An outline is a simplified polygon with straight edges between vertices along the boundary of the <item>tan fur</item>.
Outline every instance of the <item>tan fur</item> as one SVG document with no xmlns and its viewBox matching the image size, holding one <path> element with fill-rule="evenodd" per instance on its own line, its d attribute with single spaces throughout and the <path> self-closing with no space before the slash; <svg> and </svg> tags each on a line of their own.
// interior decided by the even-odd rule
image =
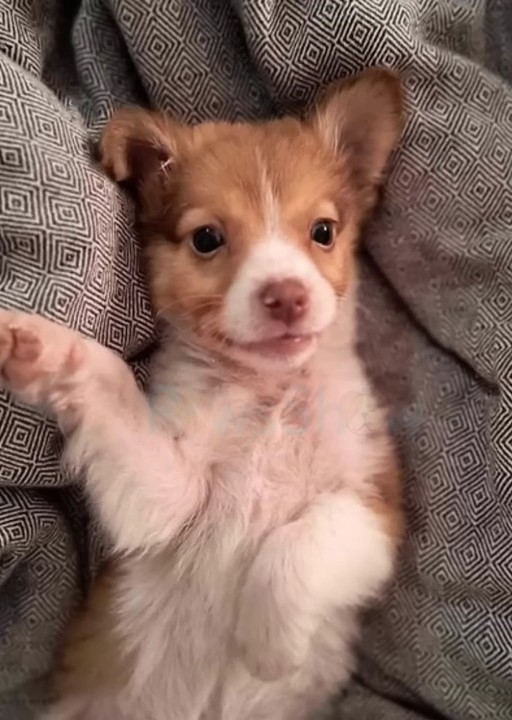
<svg viewBox="0 0 512 720">
<path fill-rule="evenodd" d="M 267 232 L 263 215 L 266 199 L 259 184 L 261 165 L 268 164 L 271 158 L 276 171 L 268 180 L 271 195 L 279 205 L 282 219 L 282 231 L 300 247 L 308 252 L 323 274 L 341 294 L 346 286 L 346 275 L 350 272 L 353 244 L 360 219 L 356 198 L 351 195 L 348 174 L 345 168 L 334 163 L 327 152 L 323 153 L 313 130 L 289 119 L 276 126 L 277 132 L 270 134 L 265 127 L 228 126 L 229 133 L 224 141 L 222 129 L 215 145 L 208 145 L 200 134 L 202 130 L 209 136 L 209 129 L 196 128 L 194 145 L 179 157 L 187 170 L 176 185 L 169 177 L 168 207 L 151 206 L 148 212 L 152 219 L 147 230 L 142 220 L 141 227 L 149 259 L 155 310 L 160 312 L 181 310 L 188 314 L 197 310 L 200 317 L 214 315 L 218 306 L 205 309 L 202 303 L 205 297 L 223 296 L 241 263 L 254 244 L 264 240 Z M 202 213 L 202 223 L 219 227 L 229 240 L 229 251 L 206 263 L 192 254 L 185 243 L 186 235 L 177 235 L 175 231 L 182 214 L 191 210 Z M 327 201 L 333 204 L 340 219 L 337 243 L 330 253 L 312 245 L 309 234 L 312 223 L 323 216 L 322 207 Z M 153 223 L 166 226 L 167 232 L 152 235 Z"/>
<path fill-rule="evenodd" d="M 113 614 L 113 590 L 116 578 L 116 566 L 109 562 L 95 582 L 85 605 L 69 625 L 62 643 L 62 651 L 57 660 L 57 666 L 53 683 L 58 696 L 62 697 L 90 692 L 101 692 L 107 689 L 111 691 L 122 688 L 127 681 L 131 670 L 128 658 L 122 653 L 116 631 Z"/>
<path fill-rule="evenodd" d="M 401 471 L 396 454 L 392 450 L 382 464 L 382 468 L 377 472 L 372 480 L 374 491 L 365 498 L 365 502 L 382 520 L 386 532 L 393 540 L 397 552 L 403 538 L 404 528 L 404 517 L 402 508 L 401 477 Z"/>
</svg>

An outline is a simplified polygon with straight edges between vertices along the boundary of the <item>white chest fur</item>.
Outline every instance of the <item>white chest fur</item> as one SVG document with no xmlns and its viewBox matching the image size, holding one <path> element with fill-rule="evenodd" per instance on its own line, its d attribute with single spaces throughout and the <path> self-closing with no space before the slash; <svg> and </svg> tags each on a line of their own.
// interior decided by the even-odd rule
<svg viewBox="0 0 512 720">
<path fill-rule="evenodd" d="M 356 356 L 350 351 L 334 360 L 321 355 L 313 371 L 279 393 L 276 387 L 263 388 L 233 381 L 227 383 L 221 371 L 201 360 L 181 362 L 180 348 L 165 349 L 156 365 L 150 397 L 156 423 L 163 423 L 179 449 L 188 482 L 205 485 L 203 505 L 169 547 L 158 554 L 126 562 L 116 598 L 121 630 L 130 649 L 136 648 L 136 669 L 132 691 L 152 717 L 161 718 L 162 698 L 176 706 L 176 718 L 199 718 L 225 681 L 224 674 L 234 664 L 227 702 L 238 708 L 229 718 L 245 718 L 242 705 L 250 675 L 243 667 L 237 642 L 262 644 L 251 667 L 259 674 L 287 675 L 274 686 L 274 691 L 289 681 L 288 662 L 310 679 L 312 662 L 333 683 L 348 672 L 347 645 L 353 633 L 352 604 L 373 593 L 391 570 L 391 548 L 372 517 L 342 495 L 362 493 L 389 450 L 382 419 Z M 290 537 L 292 552 L 279 540 L 273 549 L 274 538 L 303 521 L 299 519 L 317 504 L 321 511 L 305 529 L 311 536 Z M 305 609 L 297 607 L 297 593 L 307 595 L 309 583 L 320 597 L 305 600 Z M 149 685 L 160 688 L 152 699 L 143 689 Z M 347 551 L 354 557 L 350 564 L 339 561 Z M 315 563 L 324 564 L 326 573 L 316 573 Z M 169 678 L 186 678 L 186 687 Z M 295 619 L 283 632 L 288 621 L 283 612 Z M 169 467 L 168 483 L 173 483 L 173 472 Z M 322 508 L 323 497 L 334 498 Z M 353 594 L 345 603 L 345 589 Z"/>
<path fill-rule="evenodd" d="M 210 516 L 214 523 L 236 515 L 248 532 L 258 533 L 287 521 L 317 494 L 357 485 L 373 474 L 380 459 L 383 421 L 358 359 L 351 350 L 332 360 L 328 354 L 320 355 L 317 364 L 287 384 L 261 387 L 249 380 L 226 376 L 226 372 L 203 360 L 184 357 L 180 348 L 172 347 L 164 351 L 156 365 L 150 392 L 151 404 L 157 422 L 163 422 L 176 440 L 192 482 L 206 483 Z"/>
</svg>

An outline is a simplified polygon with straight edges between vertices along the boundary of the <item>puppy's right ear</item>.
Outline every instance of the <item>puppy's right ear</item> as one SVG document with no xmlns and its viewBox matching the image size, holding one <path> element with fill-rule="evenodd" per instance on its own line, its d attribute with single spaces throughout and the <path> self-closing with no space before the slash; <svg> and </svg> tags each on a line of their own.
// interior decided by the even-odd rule
<svg viewBox="0 0 512 720">
<path fill-rule="evenodd" d="M 140 183 L 167 171 L 178 161 L 180 139 L 186 128 L 163 114 L 139 109 L 122 109 L 106 125 L 100 140 L 99 149 L 100 162 L 107 173 L 117 182 L 127 182 L 135 189 L 140 188 Z"/>
</svg>

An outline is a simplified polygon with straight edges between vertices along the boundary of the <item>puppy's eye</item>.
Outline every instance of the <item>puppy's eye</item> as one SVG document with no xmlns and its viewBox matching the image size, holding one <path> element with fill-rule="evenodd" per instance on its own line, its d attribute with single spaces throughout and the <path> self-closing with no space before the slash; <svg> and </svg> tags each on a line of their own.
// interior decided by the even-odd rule
<svg viewBox="0 0 512 720">
<path fill-rule="evenodd" d="M 197 254 L 203 257 L 212 257 L 225 243 L 224 238 L 218 229 L 211 226 L 203 226 L 195 230 L 192 235 L 191 243 L 194 250 Z"/>
<path fill-rule="evenodd" d="M 334 231 L 333 222 L 329 220 L 321 219 L 314 223 L 311 229 L 311 239 L 317 244 L 326 249 L 328 249 L 332 247 L 334 243 Z"/>
</svg>

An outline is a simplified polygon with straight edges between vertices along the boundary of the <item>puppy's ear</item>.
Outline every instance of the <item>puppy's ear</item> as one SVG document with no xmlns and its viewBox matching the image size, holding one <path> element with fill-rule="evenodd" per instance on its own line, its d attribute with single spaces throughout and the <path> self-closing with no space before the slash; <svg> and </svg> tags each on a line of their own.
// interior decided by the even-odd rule
<svg viewBox="0 0 512 720">
<path fill-rule="evenodd" d="M 186 128 L 163 114 L 139 109 L 123 109 L 114 115 L 104 129 L 99 145 L 99 160 L 106 171 L 116 182 L 126 182 L 136 190 L 140 187 L 141 182 L 157 176 L 170 168 L 178 161 L 180 141 L 185 132 Z"/>
<path fill-rule="evenodd" d="M 381 181 L 388 159 L 400 136 L 404 125 L 403 104 L 401 85 L 398 75 L 389 70 L 378 68 L 371 68 L 347 80 L 329 85 L 324 91 L 317 103 L 310 118 L 329 150 L 347 159 L 349 163 L 355 183 L 370 204 Z"/>
</svg>

